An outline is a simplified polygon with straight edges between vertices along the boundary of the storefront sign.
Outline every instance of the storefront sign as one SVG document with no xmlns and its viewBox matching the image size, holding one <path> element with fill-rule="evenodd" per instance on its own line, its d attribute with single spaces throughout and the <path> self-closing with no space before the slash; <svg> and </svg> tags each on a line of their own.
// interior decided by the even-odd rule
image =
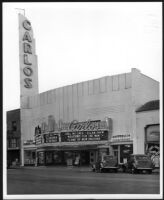
<svg viewBox="0 0 164 200">
<path fill-rule="evenodd" d="M 88 121 L 82 122 L 74 121 L 70 123 L 69 128 L 70 130 L 74 131 L 78 131 L 85 130 L 83 131 L 88 130 L 96 130 L 100 129 L 107 128 L 106 123 L 105 121 L 96 120 L 94 121 Z"/>
<path fill-rule="evenodd" d="M 38 89 L 37 70 L 37 59 L 35 53 L 35 41 L 33 37 L 33 32 L 32 28 L 31 23 L 26 17 L 20 14 L 19 15 L 19 43 L 20 71 L 21 93 L 22 97 L 24 95 L 29 95 L 38 93 Z"/>
<path fill-rule="evenodd" d="M 114 142 L 124 141 L 128 141 L 132 138 L 130 138 L 130 134 L 127 134 L 123 135 L 116 135 L 111 138 L 111 141 Z"/>
<path fill-rule="evenodd" d="M 147 141 L 148 142 L 153 141 L 156 142 L 154 141 L 159 141 L 159 135 L 160 137 L 159 132 L 147 132 L 146 142 Z"/>
<path fill-rule="evenodd" d="M 108 131 L 102 131 L 98 130 L 100 131 L 87 131 L 71 132 L 62 132 L 61 135 L 61 142 L 72 142 L 89 141 L 95 141 L 108 140 Z"/>
<path fill-rule="evenodd" d="M 44 143 L 52 143 L 59 142 L 59 136 L 58 135 L 53 133 L 48 133 L 50 134 L 44 134 L 43 137 Z"/>
<path fill-rule="evenodd" d="M 33 140 L 26 140 L 25 142 L 24 140 L 24 145 L 30 145 L 35 144 L 35 141 Z"/>
<path fill-rule="evenodd" d="M 42 144 L 43 138 L 42 140 L 42 135 L 39 135 L 35 136 L 35 144 L 37 145 Z"/>
<path fill-rule="evenodd" d="M 59 135 L 58 135 L 54 133 L 48 133 L 50 134 L 36 135 L 35 137 L 35 141 L 36 145 L 42 144 L 45 143 L 54 143 L 59 142 Z"/>
<path fill-rule="evenodd" d="M 32 64 L 31 60 L 28 59 L 30 59 L 30 55 L 33 53 L 32 50 L 32 39 L 30 31 L 31 29 L 31 24 L 28 20 L 24 20 L 22 23 L 22 27 L 24 30 L 23 39 L 22 37 L 23 51 L 23 62 L 24 66 L 23 68 L 23 72 L 26 78 L 24 78 L 24 84 L 25 82 L 24 87 L 27 88 L 32 88 L 32 79 L 31 77 L 33 73 Z"/>
<path fill-rule="evenodd" d="M 107 140 L 110 135 L 112 131 L 112 121 L 109 117 L 107 121 L 95 120 L 90 120 L 82 122 L 77 122 L 79 121 L 75 120 L 70 123 L 65 123 L 61 120 L 60 119 L 57 125 L 53 116 L 50 117 L 48 117 L 48 124 L 45 123 L 47 122 L 42 122 L 40 126 L 35 127 L 35 132 L 36 144 L 48 143 L 52 143 L 59 142 L 59 138 L 61 135 L 61 142 L 65 142 L 86 141 L 96 141 Z M 58 131 L 58 134 L 51 133 L 54 128 L 57 133 Z"/>
</svg>

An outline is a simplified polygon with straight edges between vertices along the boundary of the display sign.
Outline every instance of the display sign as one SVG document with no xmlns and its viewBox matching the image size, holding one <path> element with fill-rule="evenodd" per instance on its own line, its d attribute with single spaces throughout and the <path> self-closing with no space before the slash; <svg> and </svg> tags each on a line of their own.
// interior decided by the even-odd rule
<svg viewBox="0 0 164 200">
<path fill-rule="evenodd" d="M 52 143 L 59 142 L 59 136 L 58 135 L 53 133 L 48 133 L 50 134 L 45 134 L 43 135 L 44 143 Z"/>
<path fill-rule="evenodd" d="M 21 95 L 27 95 L 34 94 L 38 93 L 38 86 L 37 63 L 37 59 L 35 53 L 35 41 L 33 37 L 33 32 L 32 28 L 31 23 L 26 17 L 20 14 L 19 15 L 19 42 L 20 62 L 20 68 L 21 88 Z"/>
<path fill-rule="evenodd" d="M 111 141 L 114 142 L 125 141 L 129 141 L 131 139 L 130 134 L 126 134 L 124 135 L 118 135 L 112 136 Z"/>
<path fill-rule="evenodd" d="M 35 137 L 35 141 L 36 145 L 39 145 L 45 143 L 54 143 L 59 142 L 59 135 L 54 133 L 51 133 L 47 134 L 42 134 L 44 135 L 40 134 L 36 135 Z"/>
<path fill-rule="evenodd" d="M 85 130 L 83 131 L 88 130 L 96 130 L 104 128 L 107 128 L 106 123 L 105 121 L 95 120 L 92 121 L 90 120 L 82 122 L 75 121 L 71 122 L 69 126 L 69 129 L 73 131 L 78 131 Z"/>
<path fill-rule="evenodd" d="M 35 144 L 37 145 L 42 144 L 42 139 L 43 141 L 42 136 L 43 135 L 36 135 L 35 138 Z"/>
<path fill-rule="evenodd" d="M 62 122 L 64 121 L 60 119 L 57 123 L 53 115 L 49 115 L 51 116 L 48 116 L 48 124 L 44 118 L 40 125 L 41 126 L 37 126 L 35 131 L 36 133 L 36 130 L 41 131 L 43 133 L 54 131 L 83 131 L 98 130 L 107 129 L 111 134 L 113 126 L 112 125 L 112 120 L 111 118 L 107 118 L 103 121 L 99 120 L 90 120 L 79 122 L 76 120 L 71 121 L 73 122 Z M 39 129 L 40 127 L 40 130 Z"/>
<path fill-rule="evenodd" d="M 151 132 L 147 132 L 146 141 L 149 142 L 151 141 L 156 142 L 158 141 L 159 143 L 160 137 L 159 139 L 160 135 L 159 132 L 155 132 L 153 131 Z"/>
<path fill-rule="evenodd" d="M 31 145 L 35 144 L 35 141 L 33 140 L 27 140 L 22 143 L 25 145 Z"/>
<path fill-rule="evenodd" d="M 87 131 L 71 132 L 61 132 L 61 142 L 72 142 L 89 141 L 95 141 L 108 140 L 108 131 L 104 131 L 98 130 L 100 131 Z"/>
</svg>

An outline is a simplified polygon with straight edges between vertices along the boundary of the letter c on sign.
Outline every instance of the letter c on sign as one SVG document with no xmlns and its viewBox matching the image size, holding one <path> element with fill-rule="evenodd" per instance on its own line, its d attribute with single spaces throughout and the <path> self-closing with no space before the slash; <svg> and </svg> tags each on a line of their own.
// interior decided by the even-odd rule
<svg viewBox="0 0 164 200">
<path fill-rule="evenodd" d="M 24 20 L 26 21 L 23 21 L 23 27 L 27 30 L 31 30 L 31 24 L 28 20 Z"/>
<path fill-rule="evenodd" d="M 25 67 L 23 70 L 24 74 L 27 76 L 31 76 L 33 72 L 32 68 L 28 67 Z"/>
</svg>

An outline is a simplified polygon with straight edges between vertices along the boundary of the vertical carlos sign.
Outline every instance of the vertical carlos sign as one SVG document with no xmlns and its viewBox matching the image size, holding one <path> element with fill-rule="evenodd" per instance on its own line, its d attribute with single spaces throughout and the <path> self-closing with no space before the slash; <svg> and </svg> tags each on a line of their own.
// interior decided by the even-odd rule
<svg viewBox="0 0 164 200">
<path fill-rule="evenodd" d="M 37 57 L 35 54 L 35 41 L 33 37 L 33 32 L 32 28 L 31 23 L 26 17 L 20 14 L 19 15 L 19 47 L 20 67 L 20 77 L 21 93 L 21 97 L 34 95 L 38 93 L 38 72 L 37 61 Z"/>
</svg>

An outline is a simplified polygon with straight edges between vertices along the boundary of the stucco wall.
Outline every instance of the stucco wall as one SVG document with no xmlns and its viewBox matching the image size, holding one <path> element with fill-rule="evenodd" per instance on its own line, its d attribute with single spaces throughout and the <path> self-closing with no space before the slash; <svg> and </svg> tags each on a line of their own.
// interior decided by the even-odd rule
<svg viewBox="0 0 164 200">
<path fill-rule="evenodd" d="M 133 98 L 133 102 L 135 106 L 135 108 L 137 108 L 141 106 L 145 103 L 152 100 L 158 100 L 159 98 L 159 82 L 143 74 L 137 69 L 133 68 L 135 69 L 132 69 L 132 84 L 133 92 L 132 94 Z"/>
<path fill-rule="evenodd" d="M 126 134 L 132 134 L 132 122 L 131 115 L 132 111 L 131 86 L 131 73 L 127 73 L 113 76 L 102 77 L 102 78 L 79 83 L 59 88 L 45 92 L 41 93 L 41 94 L 29 97 L 25 113 L 24 111 L 26 120 L 24 120 L 24 140 L 33 139 L 34 131 L 35 127 L 40 124 L 43 120 L 48 124 L 48 116 L 53 115 L 57 123 L 60 118 L 65 122 L 70 122 L 73 120 L 84 121 L 90 119 L 97 119 L 104 120 L 105 117 L 109 117 L 113 119 L 113 135 Z"/>
<path fill-rule="evenodd" d="M 145 146 L 144 147 L 145 139 L 145 128 L 147 125 L 158 124 L 160 123 L 159 114 L 159 110 L 156 110 L 152 111 L 148 111 L 140 112 L 136 113 L 136 125 L 137 127 L 136 132 L 137 138 L 136 136 L 136 141 L 134 143 L 134 151 L 135 149 L 134 153 L 145 153 L 145 148 L 144 150 Z"/>
</svg>

